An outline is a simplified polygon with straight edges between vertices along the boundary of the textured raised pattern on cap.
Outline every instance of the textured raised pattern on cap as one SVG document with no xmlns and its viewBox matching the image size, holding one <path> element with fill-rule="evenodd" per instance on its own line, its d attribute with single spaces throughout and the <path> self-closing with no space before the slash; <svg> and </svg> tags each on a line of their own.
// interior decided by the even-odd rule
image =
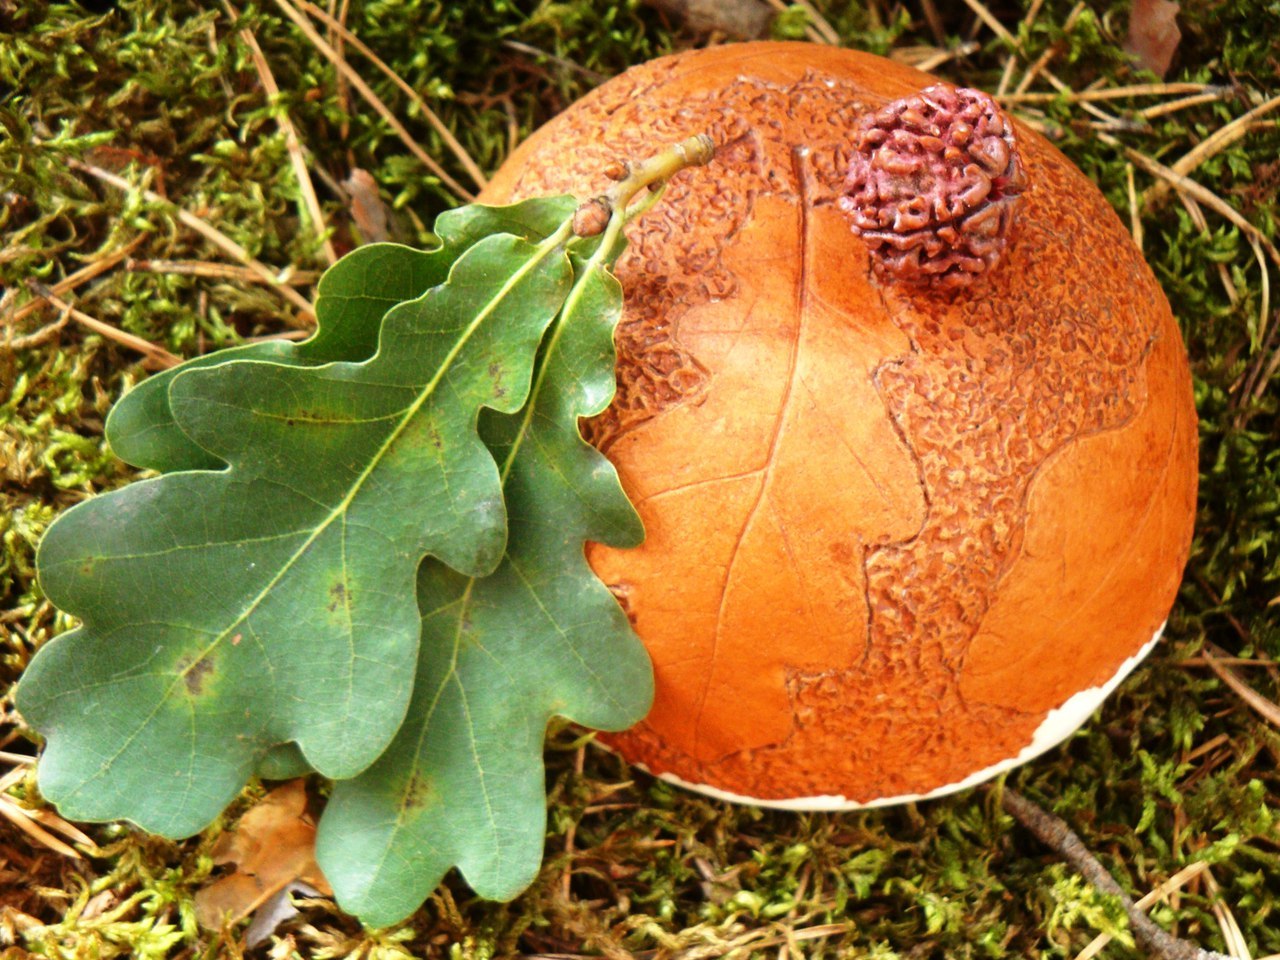
<svg viewBox="0 0 1280 960">
<path fill-rule="evenodd" d="M 609 412 L 583 425 L 593 442 L 608 451 L 646 524 L 647 545 L 632 552 L 591 546 L 587 557 L 616 595 L 655 659 L 658 697 L 646 723 L 600 739 L 656 773 L 771 803 L 837 794 L 857 804 L 933 791 L 1021 754 L 1050 712 L 1084 687 L 1099 686 L 1149 638 L 1171 605 L 1191 534 L 1195 486 L 1194 415 L 1182 343 L 1154 279 L 1101 195 L 1040 137 L 1023 134 L 1021 152 L 1031 175 L 1006 263 L 978 282 L 983 295 L 940 296 L 915 284 L 872 282 L 867 245 L 850 241 L 847 214 L 838 210 L 860 119 L 930 83 L 908 68 L 841 48 L 747 44 L 681 55 L 631 69 L 552 122 L 491 184 L 488 201 L 560 192 L 606 193 L 608 163 L 705 129 L 720 146 L 711 168 L 675 175 L 660 200 L 628 226 L 629 245 L 616 266 L 627 300 L 617 335 L 619 394 Z M 1081 251 L 1110 252 L 1080 281 Z"/>
<path fill-rule="evenodd" d="M 992 98 L 978 90 L 936 84 L 863 117 L 855 136 L 853 153 L 839 206 L 851 216 L 852 230 L 868 244 L 876 271 L 884 278 L 945 289 L 959 288 L 995 265 L 1006 247 L 1018 196 L 1027 184 L 1010 122 Z"/>
</svg>

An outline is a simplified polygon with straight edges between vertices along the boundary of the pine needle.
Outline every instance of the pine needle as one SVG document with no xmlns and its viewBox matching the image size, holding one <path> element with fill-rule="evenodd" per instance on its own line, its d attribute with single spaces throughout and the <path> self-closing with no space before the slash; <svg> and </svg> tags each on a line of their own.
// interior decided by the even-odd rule
<svg viewBox="0 0 1280 960">
<path fill-rule="evenodd" d="M 1251 708 L 1275 727 L 1280 728 L 1280 706 L 1258 693 L 1228 667 L 1219 662 L 1218 656 L 1207 648 L 1201 653 L 1207 664 L 1219 678 Z"/>
<path fill-rule="evenodd" d="M 270 103 L 278 107 L 274 117 L 279 127 L 284 134 L 292 168 L 313 229 L 320 243 L 325 262 L 331 265 L 338 258 L 329 237 L 323 213 L 313 186 L 297 131 L 288 114 L 281 104 L 281 94 L 268 62 L 252 31 L 245 27 L 240 32 L 241 39 L 248 47 L 261 83 Z M 239 19 L 239 12 L 226 0 L 222 0 L 232 19 Z"/>
<path fill-rule="evenodd" d="M 105 273 L 124 260 L 146 239 L 146 235 L 139 235 L 121 248 L 92 261 L 84 267 L 72 273 L 49 287 L 57 295 L 69 293 L 79 286 Z M 41 298 L 35 298 L 14 309 L 10 314 L 0 319 L 6 325 L 14 325 L 31 313 L 47 305 L 46 301 Z"/>
<path fill-rule="evenodd" d="M 1137 909 L 1146 910 L 1156 903 L 1166 900 L 1170 894 L 1184 886 L 1195 877 L 1205 872 L 1208 866 L 1207 862 L 1197 861 L 1184 868 L 1143 896 L 1134 905 Z M 1101 952 L 1113 939 L 1112 934 L 1102 933 L 1097 936 L 1076 956 L 1075 960 L 1090 960 Z"/>
<path fill-rule="evenodd" d="M 423 98 L 388 65 L 341 22 L 307 0 L 301 0 L 300 7 L 312 16 L 320 20 L 345 42 L 349 43 L 386 75 L 389 79 L 411 99 L 478 187 L 482 189 L 487 185 L 488 180 L 472 157 L 433 110 L 427 104 Z"/>
<path fill-rule="evenodd" d="M 474 194 L 465 188 L 421 147 L 385 103 L 372 89 L 356 70 L 349 65 L 319 34 L 309 21 L 287 0 L 275 0 L 278 7 L 299 29 L 319 52 L 338 70 L 396 133 L 409 151 L 461 200 L 470 201 L 474 199 Z"/>
<path fill-rule="evenodd" d="M 1186 154 L 1168 167 L 1175 175 L 1186 176 L 1210 158 L 1245 136 L 1252 128 L 1255 120 L 1280 107 L 1280 94 L 1260 104 L 1214 132 Z M 1144 203 L 1155 203 L 1165 195 L 1172 186 L 1167 182 L 1156 182 L 1144 193 Z"/>
<path fill-rule="evenodd" d="M 207 222 L 146 188 L 137 188 L 125 179 L 93 165 L 68 157 L 65 162 L 71 167 L 125 192 L 137 190 L 150 202 L 168 207 L 181 222 L 248 267 L 281 296 L 300 310 L 303 316 L 294 320 L 298 326 L 308 326 L 314 321 L 314 305 L 296 291 L 280 283 L 276 274 L 254 258 L 242 247 Z"/>
<path fill-rule="evenodd" d="M 62 300 L 48 287 L 33 280 L 28 280 L 28 285 L 37 295 L 81 325 L 117 343 L 141 354 L 157 368 L 167 368 L 176 366 L 182 362 L 180 358 L 159 346 L 95 318 L 73 307 Z"/>
</svg>

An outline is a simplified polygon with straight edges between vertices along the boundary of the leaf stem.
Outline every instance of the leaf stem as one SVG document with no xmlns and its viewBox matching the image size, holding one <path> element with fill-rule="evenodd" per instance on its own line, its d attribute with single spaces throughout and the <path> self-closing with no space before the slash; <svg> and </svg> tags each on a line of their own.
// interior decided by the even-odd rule
<svg viewBox="0 0 1280 960">
<path fill-rule="evenodd" d="M 610 261 L 623 227 L 631 218 L 626 207 L 642 189 L 652 188 L 650 193 L 633 213 L 639 214 L 656 202 L 669 178 L 686 167 L 705 165 L 714 156 L 714 143 L 708 134 L 701 133 L 678 143 L 637 166 L 625 164 L 623 177 L 607 195 L 586 201 L 578 210 L 592 204 L 605 206 L 608 211 L 608 221 L 600 242 L 574 280 L 573 285 L 551 326 L 548 344 L 536 371 L 524 412 L 522 425 L 500 469 L 500 477 L 504 487 L 528 429 L 545 379 L 549 357 L 557 348 L 565 325 L 564 318 L 573 314 L 589 278 Z M 562 243 L 568 232 L 575 232 L 580 217 L 576 214 L 543 244 Z"/>
<path fill-rule="evenodd" d="M 707 133 L 700 133 L 674 145 L 637 166 L 626 165 L 626 175 L 603 199 L 613 211 L 625 210 L 637 193 L 654 184 L 664 182 L 686 167 L 705 165 L 713 158 L 715 146 L 711 138 Z"/>
</svg>

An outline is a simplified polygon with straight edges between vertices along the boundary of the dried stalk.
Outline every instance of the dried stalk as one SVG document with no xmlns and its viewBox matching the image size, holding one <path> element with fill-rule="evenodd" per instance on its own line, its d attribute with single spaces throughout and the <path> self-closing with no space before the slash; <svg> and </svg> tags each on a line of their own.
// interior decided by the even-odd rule
<svg viewBox="0 0 1280 960">
<path fill-rule="evenodd" d="M 1275 727 L 1280 728 L 1280 706 L 1260 694 L 1218 659 L 1217 655 L 1206 648 L 1201 655 L 1209 667 L 1222 681 L 1227 686 L 1249 706 Z"/>
<path fill-rule="evenodd" d="M 293 22 L 312 44 L 351 84 L 369 104 L 397 134 L 410 152 L 463 201 L 474 201 L 474 194 L 464 187 L 418 144 L 381 98 L 373 91 L 356 70 L 349 65 L 320 35 L 308 19 L 287 0 L 275 0 L 278 7 Z"/>
<path fill-rule="evenodd" d="M 90 263 L 50 286 L 54 293 L 62 295 L 108 271 L 130 255 L 146 238 L 140 235 L 121 248 Z M 3 317 L 1 322 L 11 326 L 46 305 L 43 299 L 38 297 L 14 309 L 10 314 Z"/>
<path fill-rule="evenodd" d="M 126 271 L 186 275 L 249 284 L 255 284 L 265 282 L 262 277 L 249 268 L 209 261 L 189 260 L 128 259 L 124 266 Z M 303 286 L 313 285 L 318 279 L 317 272 L 300 270 L 276 278 L 275 283 Z"/>
<path fill-rule="evenodd" d="M 1161 104 L 1142 109 L 1137 113 L 1145 120 L 1149 120 L 1175 112 L 1196 106 L 1223 101 L 1231 92 L 1231 87 L 1216 87 L 1202 93 L 1180 98 Z"/>
<path fill-rule="evenodd" d="M 356 49 L 380 70 L 415 103 L 429 123 L 478 187 L 482 189 L 487 185 L 487 178 L 471 156 L 438 116 L 415 90 L 341 22 L 308 0 L 301 0 L 300 7 L 306 12 L 325 23 L 336 35 Z"/>
<path fill-rule="evenodd" d="M 1098 140 L 1123 150 L 1127 157 L 1138 166 L 1167 181 L 1175 188 L 1188 194 L 1199 202 L 1209 207 L 1239 228 L 1245 234 L 1256 239 L 1274 263 L 1280 268 L 1280 252 L 1264 234 L 1237 211 L 1202 185 L 1187 177 L 1176 173 L 1170 168 L 1137 150 L 1125 146 L 1109 134 L 1099 133 Z"/>
<path fill-rule="evenodd" d="M 1032 92 L 1021 92 L 1007 95 L 1000 98 L 1005 103 L 1018 104 L 1051 103 L 1061 99 L 1068 103 L 1101 101 L 1153 95 L 1194 94 L 1198 96 L 1211 95 L 1217 100 L 1231 88 L 1199 83 L 1163 83 L 1159 84 L 1143 84 L 1078 91 L 1067 90 L 1062 93 Z"/>
<path fill-rule="evenodd" d="M 159 346 L 97 319 L 73 307 L 62 300 L 48 287 L 33 280 L 28 280 L 29 287 L 51 305 L 82 325 L 121 345 L 140 353 L 156 367 L 165 368 L 176 366 L 182 362 L 180 358 Z"/>
<path fill-rule="evenodd" d="M 323 214 L 314 188 L 296 129 L 287 112 L 280 104 L 281 96 L 278 85 L 262 50 L 251 30 L 245 28 L 240 31 L 240 37 L 248 47 L 261 83 L 269 101 L 279 106 L 275 119 L 284 134 L 292 168 L 305 206 L 323 253 L 326 263 L 333 264 L 338 257 L 329 238 Z M 233 19 L 239 19 L 239 14 L 230 3 L 224 0 L 224 5 Z"/>
<path fill-rule="evenodd" d="M 1130 220 L 1131 234 L 1135 245 L 1140 252 L 1143 246 L 1144 236 L 1140 212 L 1140 207 L 1137 195 L 1135 181 L 1133 165 L 1129 162 L 1126 166 L 1126 183 Z"/>
<path fill-rule="evenodd" d="M 1001 792 L 1002 807 L 1039 840 L 1057 853 L 1097 889 L 1118 899 L 1124 907 L 1135 942 L 1157 960 L 1233 960 L 1223 954 L 1207 950 L 1173 936 L 1162 929 L 1139 910 L 1132 899 L 1064 821 L 1005 786 Z"/>
<path fill-rule="evenodd" d="M 1280 107 L 1280 95 L 1277 95 L 1238 117 L 1212 134 L 1168 167 L 1174 174 L 1185 176 L 1197 168 L 1205 161 L 1245 136 L 1258 118 Z M 1147 189 L 1143 197 L 1146 203 L 1155 203 L 1165 195 L 1170 188 L 1169 184 L 1158 182 Z"/>
<path fill-rule="evenodd" d="M 98 167 L 69 157 L 65 162 L 72 168 L 88 174 L 122 191 L 128 192 L 137 189 L 150 202 L 167 206 L 181 222 L 248 267 L 273 289 L 302 312 L 304 321 L 297 326 L 309 326 L 314 317 L 314 305 L 298 292 L 280 283 L 276 274 L 254 258 L 242 247 L 210 224 L 150 190 L 136 187 L 124 179 Z"/>
<path fill-rule="evenodd" d="M 805 34 L 807 41 L 815 43 L 824 43 L 826 42 L 814 25 L 810 22 L 805 25 Z M 766 0 L 769 6 L 779 13 L 784 12 L 788 9 L 788 4 L 782 0 Z"/>
<path fill-rule="evenodd" d="M 1019 82 L 1014 91 L 1015 95 L 1025 93 L 1037 77 L 1057 55 L 1061 48 L 1059 44 L 1055 43 L 1046 48 L 1039 58 L 1031 65 Z M 1063 25 L 1062 29 L 1064 34 L 1070 32 L 1081 14 L 1085 8 L 1085 3 L 1080 0 L 1069 14 Z"/>
<path fill-rule="evenodd" d="M 1136 909 L 1145 911 L 1156 903 L 1167 899 L 1171 893 L 1179 890 L 1191 880 L 1204 872 L 1207 868 L 1207 862 L 1197 861 L 1184 868 L 1139 899 L 1135 904 Z M 1075 960 L 1091 960 L 1114 939 L 1111 934 L 1102 933 L 1097 936 L 1076 956 Z"/>
</svg>

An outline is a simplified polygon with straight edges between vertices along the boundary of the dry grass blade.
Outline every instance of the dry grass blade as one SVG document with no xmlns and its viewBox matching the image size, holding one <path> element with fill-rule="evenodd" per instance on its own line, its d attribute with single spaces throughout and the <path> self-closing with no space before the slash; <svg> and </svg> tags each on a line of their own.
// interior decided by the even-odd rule
<svg viewBox="0 0 1280 960">
<path fill-rule="evenodd" d="M 1217 655 L 1206 648 L 1202 655 L 1206 663 L 1221 680 L 1247 704 L 1275 727 L 1280 728 L 1280 706 L 1264 697 L 1251 687 L 1228 667 L 1219 662 Z"/>
<path fill-rule="evenodd" d="M 1261 246 L 1256 238 L 1250 236 L 1249 240 L 1260 269 L 1260 298 L 1259 317 L 1255 334 L 1258 341 L 1262 341 L 1266 334 L 1270 312 L 1270 276 Z M 1246 382 L 1246 393 L 1256 400 L 1260 399 L 1276 368 L 1276 364 L 1280 359 L 1280 354 L 1276 354 L 1263 374 L 1265 353 L 1260 352 L 1251 363 L 1250 375 Z"/>
<path fill-rule="evenodd" d="M 83 859 L 79 852 L 50 833 L 34 821 L 26 810 L 6 796 L 0 796 L 0 816 L 8 820 L 21 831 L 45 847 L 71 859 Z"/>
<path fill-rule="evenodd" d="M 1174 174 L 1185 176 L 1200 166 L 1203 162 L 1243 137 L 1253 128 L 1253 121 L 1280 107 L 1280 94 L 1258 105 L 1216 131 L 1168 167 Z M 1170 184 L 1158 182 L 1148 189 L 1143 197 L 1146 202 L 1153 203 L 1165 195 L 1170 188 Z"/>
<path fill-rule="evenodd" d="M 980 20 L 1000 38 L 1009 44 L 1016 50 L 1021 51 L 1021 47 L 1017 39 L 992 13 L 980 0 L 964 0 L 965 4 L 978 16 Z"/>
<path fill-rule="evenodd" d="M 92 261 L 80 269 L 51 285 L 50 289 L 60 295 L 70 292 L 79 286 L 103 274 L 130 256 L 145 239 L 145 235 L 140 235 L 119 249 Z M 31 313 L 42 308 L 47 303 L 41 298 L 36 298 L 13 309 L 11 313 L 3 317 L 3 323 L 7 325 L 15 324 Z"/>
<path fill-rule="evenodd" d="M 113 341 L 142 354 L 156 367 L 165 368 L 176 366 L 182 362 L 180 358 L 161 347 L 97 319 L 73 307 L 62 300 L 49 288 L 30 279 L 28 283 L 32 290 L 57 309 L 66 313 L 71 319 Z"/>
<path fill-rule="evenodd" d="M 724 949 L 709 953 L 697 951 L 697 957 L 720 957 L 749 946 L 754 949 L 782 946 L 792 942 L 804 942 L 844 934 L 854 927 L 853 922 L 825 924 L 811 927 L 789 930 L 783 935 L 766 936 L 762 940 L 759 934 L 766 931 L 755 931 L 725 945 Z"/>
<path fill-rule="evenodd" d="M 1001 97 L 1006 93 L 1016 68 L 1017 60 L 1016 56 L 1010 55 L 1006 60 L 1000 81 L 997 90 L 996 96 Z M 1020 32 L 1030 30 L 1038 16 L 1044 0 L 1033 0 L 1020 25 Z"/>
<path fill-rule="evenodd" d="M 125 271 L 136 272 L 189 275 L 246 284 L 266 282 L 261 276 L 249 268 L 209 261 L 191 260 L 142 260 L 128 259 L 124 266 Z M 274 283 L 302 286 L 314 285 L 320 277 L 317 272 L 300 270 L 284 274 L 274 279 Z"/>
<path fill-rule="evenodd" d="M 813 23 L 810 18 L 804 29 L 806 38 L 811 42 L 816 43 L 830 43 L 821 34 Z M 782 0 L 767 0 L 769 6 L 780 13 L 785 11 L 790 7 Z"/>
<path fill-rule="evenodd" d="M 1135 902 L 1135 908 L 1146 910 L 1156 903 L 1166 899 L 1170 894 L 1186 885 L 1190 880 L 1204 872 L 1209 864 L 1203 861 L 1198 861 L 1187 866 L 1152 890 Z M 1091 960 L 1114 939 L 1111 934 L 1104 933 L 1098 935 L 1076 956 L 1075 960 Z"/>
<path fill-rule="evenodd" d="M 245 338 L 244 342 L 248 343 L 261 342 L 276 340 L 300 341 L 310 336 L 312 332 L 306 331 L 295 330 L 255 336 Z"/>
<path fill-rule="evenodd" d="M 210 224 L 150 190 L 137 188 L 126 180 L 96 166 L 68 157 L 66 163 L 70 166 L 118 189 L 127 192 L 136 189 L 150 202 L 167 206 L 181 222 L 204 237 L 217 247 L 243 263 L 282 296 L 303 313 L 299 326 L 308 326 L 314 320 L 314 308 L 311 302 L 296 291 L 280 283 L 276 274 L 267 267 L 248 254 L 246 250 Z"/>
<path fill-rule="evenodd" d="M 43 809 L 29 809 L 23 808 L 23 812 L 32 819 L 48 829 L 61 834 L 72 842 L 87 847 L 92 855 L 96 855 L 98 851 L 97 844 L 86 834 L 73 824 L 59 816 L 51 810 Z"/>
<path fill-rule="evenodd" d="M 966 4 L 979 18 L 990 29 L 1020 55 L 1026 56 L 1019 41 L 980 0 L 963 0 Z M 1080 99 L 1081 106 L 1087 111 L 1110 126 L 1121 129 L 1127 128 L 1130 124 L 1120 118 L 1099 109 L 1086 99 Z M 1073 93 L 1070 87 L 1058 78 L 1042 64 L 1038 62 L 1036 68 L 1038 74 L 1042 74 L 1059 92 L 1068 94 Z M 1047 64 L 1049 58 L 1043 54 L 1040 60 Z"/>
<path fill-rule="evenodd" d="M 1216 656 L 1215 659 L 1218 664 L 1229 666 L 1260 668 L 1274 670 L 1279 665 L 1274 661 L 1243 657 Z M 1189 657 L 1178 662 L 1177 666 L 1184 668 L 1199 667 L 1208 667 L 1208 662 L 1204 656 L 1198 657 Z"/>
<path fill-rule="evenodd" d="M 1211 871 L 1206 869 L 1204 876 L 1207 891 L 1212 899 L 1211 906 L 1220 926 L 1224 941 L 1231 955 L 1240 960 L 1253 960 L 1248 944 L 1234 915 L 1221 895 L 1221 889 Z"/>
<path fill-rule="evenodd" d="M 839 46 L 842 42 L 840 35 L 818 9 L 806 0 L 797 0 L 798 4 L 805 10 L 811 21 L 829 44 Z"/>
<path fill-rule="evenodd" d="M 1182 763 L 1190 763 L 1211 753 L 1221 747 L 1230 745 L 1231 739 L 1229 735 L 1224 733 L 1213 738 L 1191 751 L 1186 753 L 1182 759 Z"/>
<path fill-rule="evenodd" d="M 1030 67 L 1021 79 L 1015 89 L 1015 95 L 1023 93 L 1028 89 L 1039 75 L 1057 55 L 1062 47 L 1056 43 L 1050 45 Z M 1085 3 L 1081 0 L 1072 10 L 1063 25 L 1062 29 L 1064 34 L 1069 33 L 1085 8 Z"/>
<path fill-rule="evenodd" d="M 28 771 L 21 765 L 10 770 L 0 778 L 0 794 L 4 793 L 12 786 L 20 781 L 26 776 Z"/>
<path fill-rule="evenodd" d="M 971 55 L 980 49 L 980 44 L 973 42 L 966 42 L 950 50 L 933 47 L 905 48 L 894 52 L 891 58 L 907 64 L 925 72 L 931 71 L 945 63 Z M 905 55 L 897 56 L 898 52 Z"/>
<path fill-rule="evenodd" d="M 1252 393 L 1253 399 L 1258 400 L 1265 391 L 1268 385 L 1280 370 L 1280 349 L 1272 353 L 1271 361 L 1266 365 L 1265 369 L 1259 364 L 1257 368 L 1262 371 L 1261 376 L 1255 381 Z"/>
<path fill-rule="evenodd" d="M 276 122 L 285 136 L 286 146 L 302 198 L 327 264 L 336 262 L 337 256 L 329 237 L 323 214 L 314 188 L 296 129 L 287 112 L 279 105 L 281 98 L 280 90 L 266 58 L 252 31 L 246 28 L 238 34 L 249 49 L 261 83 L 269 101 L 278 107 Z M 239 19 L 239 14 L 232 5 L 224 0 L 224 5 L 232 19 Z"/>
<path fill-rule="evenodd" d="M 1106 112 L 1087 99 L 1078 101 L 1082 109 L 1096 118 L 1102 121 L 1109 127 L 1121 130 L 1140 129 L 1141 125 Z M 1041 71 L 1046 80 L 1059 92 L 1068 93 L 1072 92 L 1072 88 L 1046 68 Z"/>
<path fill-rule="evenodd" d="M 41 346 L 55 338 L 71 319 L 68 311 L 63 311 L 55 321 L 29 334 L 16 337 L 12 336 L 12 326 L 6 326 L 6 337 L 0 344 L 0 349 L 12 355 Z M 43 299 L 39 298 L 31 302 L 43 305 L 47 302 Z"/>
<path fill-rule="evenodd" d="M 934 0 L 921 0 L 921 8 L 936 44 L 941 45 L 945 43 L 947 38 L 947 30 Z"/>
<path fill-rule="evenodd" d="M 349 120 L 350 110 L 349 85 L 345 77 L 339 73 L 336 77 L 335 91 L 337 101 L 340 106 L 343 118 L 340 128 L 340 140 L 346 142 L 349 135 Z M 338 0 L 328 0 L 328 14 L 332 17 L 336 15 L 336 20 L 345 26 L 349 10 L 349 0 L 341 0 L 341 6 L 338 5 Z M 328 37 L 338 55 L 345 60 L 344 41 L 340 35 L 331 30 Z"/>
<path fill-rule="evenodd" d="M 1097 139 L 1123 150 L 1127 157 L 1145 170 L 1167 181 L 1175 188 L 1186 193 L 1199 202 L 1209 207 L 1239 228 L 1246 235 L 1256 239 L 1274 263 L 1280 268 L 1280 253 L 1273 244 L 1260 230 L 1214 193 L 1188 177 L 1176 173 L 1170 168 L 1137 150 L 1124 146 L 1117 139 L 1101 132 Z"/>
<path fill-rule="evenodd" d="M 1207 237 L 1210 233 L 1210 229 L 1207 219 L 1198 203 L 1186 193 L 1179 192 L 1178 197 L 1196 227 Z M 1229 271 L 1223 262 L 1216 265 L 1220 281 L 1232 306 L 1236 306 L 1239 301 L 1239 293 L 1232 279 Z"/>
<path fill-rule="evenodd" d="M 795 4 L 805 11 L 808 21 L 820 36 L 822 41 L 828 44 L 838 46 L 842 43 L 838 33 L 825 18 L 819 10 L 806 0 L 795 0 Z"/>
<path fill-rule="evenodd" d="M 472 157 L 433 110 L 426 103 L 419 94 L 340 21 L 307 0 L 303 0 L 299 5 L 303 10 L 324 23 L 340 38 L 354 47 L 380 70 L 408 96 L 422 112 L 424 116 L 478 187 L 483 189 L 487 184 L 487 179 Z"/>
<path fill-rule="evenodd" d="M 1192 107 L 1224 100 L 1231 91 L 1230 87 L 1218 87 L 1196 94 L 1142 109 L 1137 113 L 1145 120 L 1149 120 L 1175 112 Z"/>
<path fill-rule="evenodd" d="M 409 132 L 382 100 L 369 86 L 355 69 L 350 66 L 318 32 L 307 18 L 286 0 L 276 0 L 276 4 L 326 59 L 342 74 L 370 105 L 397 134 L 410 152 L 447 186 L 460 200 L 469 201 L 474 200 L 474 194 L 459 183 L 413 139 Z"/>
<path fill-rule="evenodd" d="M 1140 207 L 1137 195 L 1134 173 L 1132 164 L 1126 164 L 1126 185 L 1130 217 L 1131 234 L 1136 247 L 1141 251 L 1143 246 L 1144 234 L 1140 214 Z"/>
<path fill-rule="evenodd" d="M 511 39 L 503 39 L 500 44 L 506 48 L 533 57 L 546 60 L 579 74 L 595 85 L 601 83 L 610 78 L 606 75 L 583 66 L 571 60 L 549 52 L 532 45 Z"/>
<path fill-rule="evenodd" d="M 1068 103 L 1079 102 L 1089 102 L 1157 95 L 1174 95 L 1191 94 L 1208 97 L 1212 100 L 1220 99 L 1231 88 L 1199 83 L 1154 83 L 1112 87 L 1077 91 L 1067 90 L 1053 93 L 1043 92 L 1019 92 L 1000 97 L 1002 101 L 1012 104 L 1050 103 L 1061 99 Z"/>
</svg>

